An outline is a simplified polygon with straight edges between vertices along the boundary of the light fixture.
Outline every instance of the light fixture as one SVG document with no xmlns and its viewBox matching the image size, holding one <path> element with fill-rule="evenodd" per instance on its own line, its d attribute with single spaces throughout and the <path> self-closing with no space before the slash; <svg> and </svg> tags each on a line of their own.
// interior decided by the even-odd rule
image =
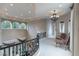
<svg viewBox="0 0 79 59">
<path fill-rule="evenodd" d="M 57 19 L 58 21 L 59 15 L 57 15 L 56 10 L 53 10 L 53 13 L 50 18 L 51 18 L 51 20 L 55 22 Z"/>
<path fill-rule="evenodd" d="M 14 17 L 17 18 L 17 16 Z"/>
<path fill-rule="evenodd" d="M 8 12 L 6 12 L 5 15 L 8 15 Z"/>
<path fill-rule="evenodd" d="M 10 4 L 11 7 L 15 5 L 14 4 Z"/>
<path fill-rule="evenodd" d="M 62 4 L 60 4 L 59 7 L 62 7 Z"/>
<path fill-rule="evenodd" d="M 28 11 L 29 15 L 31 12 L 32 11 Z"/>
<path fill-rule="evenodd" d="M 23 14 L 20 15 L 23 16 Z"/>
<path fill-rule="evenodd" d="M 9 10 L 6 8 L 3 9 L 7 12 Z"/>
</svg>

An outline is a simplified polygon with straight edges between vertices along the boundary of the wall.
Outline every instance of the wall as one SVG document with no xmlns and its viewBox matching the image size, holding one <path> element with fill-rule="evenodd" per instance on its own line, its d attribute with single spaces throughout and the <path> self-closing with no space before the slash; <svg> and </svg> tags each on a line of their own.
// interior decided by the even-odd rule
<svg viewBox="0 0 79 59">
<path fill-rule="evenodd" d="M 70 19 L 71 21 L 70 20 L 71 23 L 70 28 L 71 26 L 70 31 L 71 29 L 70 36 L 70 50 L 73 54 L 73 40 L 72 42 L 73 38 L 72 36 L 73 30 L 72 32 L 73 27 L 72 29 L 73 24 L 72 21 L 73 16 L 72 13 L 73 15 L 72 11 L 68 13 L 62 16 L 61 16 L 57 22 L 57 34 L 59 34 L 59 28 L 58 30 L 59 26 L 59 22 L 63 20 L 65 23 L 65 33 L 69 35 L 68 30 L 68 23 Z"/>
<path fill-rule="evenodd" d="M 28 25 L 28 33 L 30 37 L 28 38 L 35 38 L 37 34 L 37 33 L 46 32 L 46 20 L 34 20 L 36 21 L 29 22 Z"/>
<path fill-rule="evenodd" d="M 69 23 L 71 13 L 69 11 L 68 13 L 64 15 L 59 17 L 59 20 L 58 18 L 56 25 L 57 23 L 57 27 L 56 31 L 57 29 L 57 34 L 61 33 L 59 31 L 59 25 L 60 21 L 64 21 L 65 25 L 65 33 L 68 34 L 68 21 Z"/>
<path fill-rule="evenodd" d="M 42 20 L 38 20 L 30 22 L 30 24 L 34 26 L 36 30 L 37 33 L 44 32 L 46 31 L 46 19 L 40 19 Z"/>
<path fill-rule="evenodd" d="M 19 38 L 23 39 L 21 38 L 27 38 L 28 34 L 26 30 L 16 29 L 2 29 L 2 39 L 1 37 L 2 41 L 2 42 L 10 40 L 14 41 L 15 40 Z"/>
<path fill-rule="evenodd" d="M 54 36 L 53 35 L 53 31 L 52 33 L 53 29 L 53 25 L 52 27 L 53 23 L 49 18 L 47 21 L 47 37 L 51 36 L 51 37 L 55 37 L 57 33 L 58 35 L 60 33 L 59 30 L 59 25 L 60 21 L 64 21 L 65 23 L 65 33 L 68 34 L 68 23 L 70 19 L 70 15 L 71 13 L 69 11 L 68 13 L 62 16 L 60 16 L 56 23 L 54 21 L 56 28 L 55 29 L 56 31 Z"/>
<path fill-rule="evenodd" d="M 27 30 L 17 29 L 4 29 L 0 30 L 0 44 L 2 40 L 3 43 L 4 41 L 13 40 L 13 41 L 19 38 L 23 38 L 32 39 L 36 37 L 37 33 L 46 32 L 46 20 L 34 20 L 36 21 L 29 22 L 27 28 L 28 26 Z M 1 33 L 2 31 L 2 35 Z"/>
<path fill-rule="evenodd" d="M 48 38 L 56 38 L 56 34 L 59 34 L 60 32 L 59 32 L 59 23 L 60 23 L 60 21 L 64 21 L 65 22 L 65 33 L 68 34 L 68 23 L 70 19 L 72 23 L 72 18 L 73 18 L 73 15 L 71 15 L 71 12 L 68 13 L 62 16 L 61 15 L 55 24 L 56 28 L 55 29 L 56 30 L 56 34 L 55 35 L 53 35 L 53 26 L 52 25 L 53 25 L 53 22 L 50 19 L 47 20 L 47 36 Z M 71 32 L 70 32 L 70 50 L 72 52 L 73 55 L 73 37 L 72 34 L 73 34 L 73 30 L 72 30 L 73 28 L 71 28 Z M 71 24 L 71 27 L 73 26 L 73 23 Z M 72 11 L 73 12 L 73 11 Z M 73 13 L 72 13 L 73 14 Z"/>
</svg>

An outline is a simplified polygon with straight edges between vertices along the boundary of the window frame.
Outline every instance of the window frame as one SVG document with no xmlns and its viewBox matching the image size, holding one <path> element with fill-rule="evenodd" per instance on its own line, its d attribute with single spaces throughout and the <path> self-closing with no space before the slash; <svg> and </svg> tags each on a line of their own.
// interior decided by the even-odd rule
<svg viewBox="0 0 79 59">
<path fill-rule="evenodd" d="M 0 25 L 1 29 L 12 29 L 12 24 L 11 21 L 6 20 L 1 22 L 1 24 L 0 24 L 1 26 Z M 6 26 L 6 22 L 8 22 L 10 27 L 9 28 L 4 28 L 4 26 Z M 3 24 L 3 23 L 5 23 Z M 5 25 L 4 24 L 5 24 Z M 3 26 L 4 25 L 4 26 Z"/>
<path fill-rule="evenodd" d="M 59 24 L 59 32 L 61 33 L 65 33 L 65 25 L 64 21 L 61 21 Z"/>
<path fill-rule="evenodd" d="M 27 30 L 27 23 L 26 22 L 18 22 L 18 21 L 3 20 L 1 21 L 0 26 L 1 29 L 26 29 Z M 9 28 L 7 28 L 6 27 L 4 28 L 4 26 L 6 26 L 6 25 L 2 26 L 3 23 L 5 23 L 5 22 L 10 22 L 10 27 Z M 26 27 L 25 28 L 21 28 L 21 24 L 23 23 L 24 24 L 26 25 Z M 13 23 L 15 23 L 16 24 L 17 23 L 18 25 L 15 25 L 15 28 Z M 18 26 L 19 25 L 19 26 Z"/>
</svg>

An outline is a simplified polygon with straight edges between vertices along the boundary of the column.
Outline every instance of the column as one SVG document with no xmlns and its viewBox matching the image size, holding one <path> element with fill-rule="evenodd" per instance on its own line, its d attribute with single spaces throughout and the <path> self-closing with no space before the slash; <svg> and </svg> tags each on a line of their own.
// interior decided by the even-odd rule
<svg viewBox="0 0 79 59">
<path fill-rule="evenodd" d="M 74 4 L 74 17 L 73 15 L 74 19 L 74 28 L 73 32 L 74 36 L 74 42 L 73 40 L 74 44 L 74 56 L 79 56 L 79 4 L 75 3 L 77 4 Z"/>
<path fill-rule="evenodd" d="M 72 53 L 73 56 L 74 54 L 74 9 L 71 10 L 71 14 L 70 21 L 71 19 L 71 24 L 70 37 L 70 50 Z"/>
</svg>

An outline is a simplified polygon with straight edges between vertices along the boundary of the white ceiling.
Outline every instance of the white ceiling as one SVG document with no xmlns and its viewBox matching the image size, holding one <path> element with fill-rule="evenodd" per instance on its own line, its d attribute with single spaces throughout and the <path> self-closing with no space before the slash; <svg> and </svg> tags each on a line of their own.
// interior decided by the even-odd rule
<svg viewBox="0 0 79 59">
<path fill-rule="evenodd" d="M 44 18 L 48 17 L 53 13 L 51 12 L 55 9 L 58 15 L 62 15 L 70 11 L 70 7 L 73 5 L 70 3 L 34 3 L 36 4 L 32 3 L 13 3 L 15 4 L 7 3 L 0 3 L 0 16 L 10 16 L 18 18 L 26 18 L 24 19 L 33 18 L 39 18 L 37 17 Z"/>
<path fill-rule="evenodd" d="M 36 15 L 39 16 L 37 15 L 45 17 L 43 16 L 50 16 L 51 15 L 53 10 L 55 9 L 57 13 L 57 14 L 62 15 L 70 11 L 70 6 L 71 8 L 72 4 L 66 3 L 48 3 L 44 4 L 40 3 L 42 4 L 36 4 Z"/>
</svg>

